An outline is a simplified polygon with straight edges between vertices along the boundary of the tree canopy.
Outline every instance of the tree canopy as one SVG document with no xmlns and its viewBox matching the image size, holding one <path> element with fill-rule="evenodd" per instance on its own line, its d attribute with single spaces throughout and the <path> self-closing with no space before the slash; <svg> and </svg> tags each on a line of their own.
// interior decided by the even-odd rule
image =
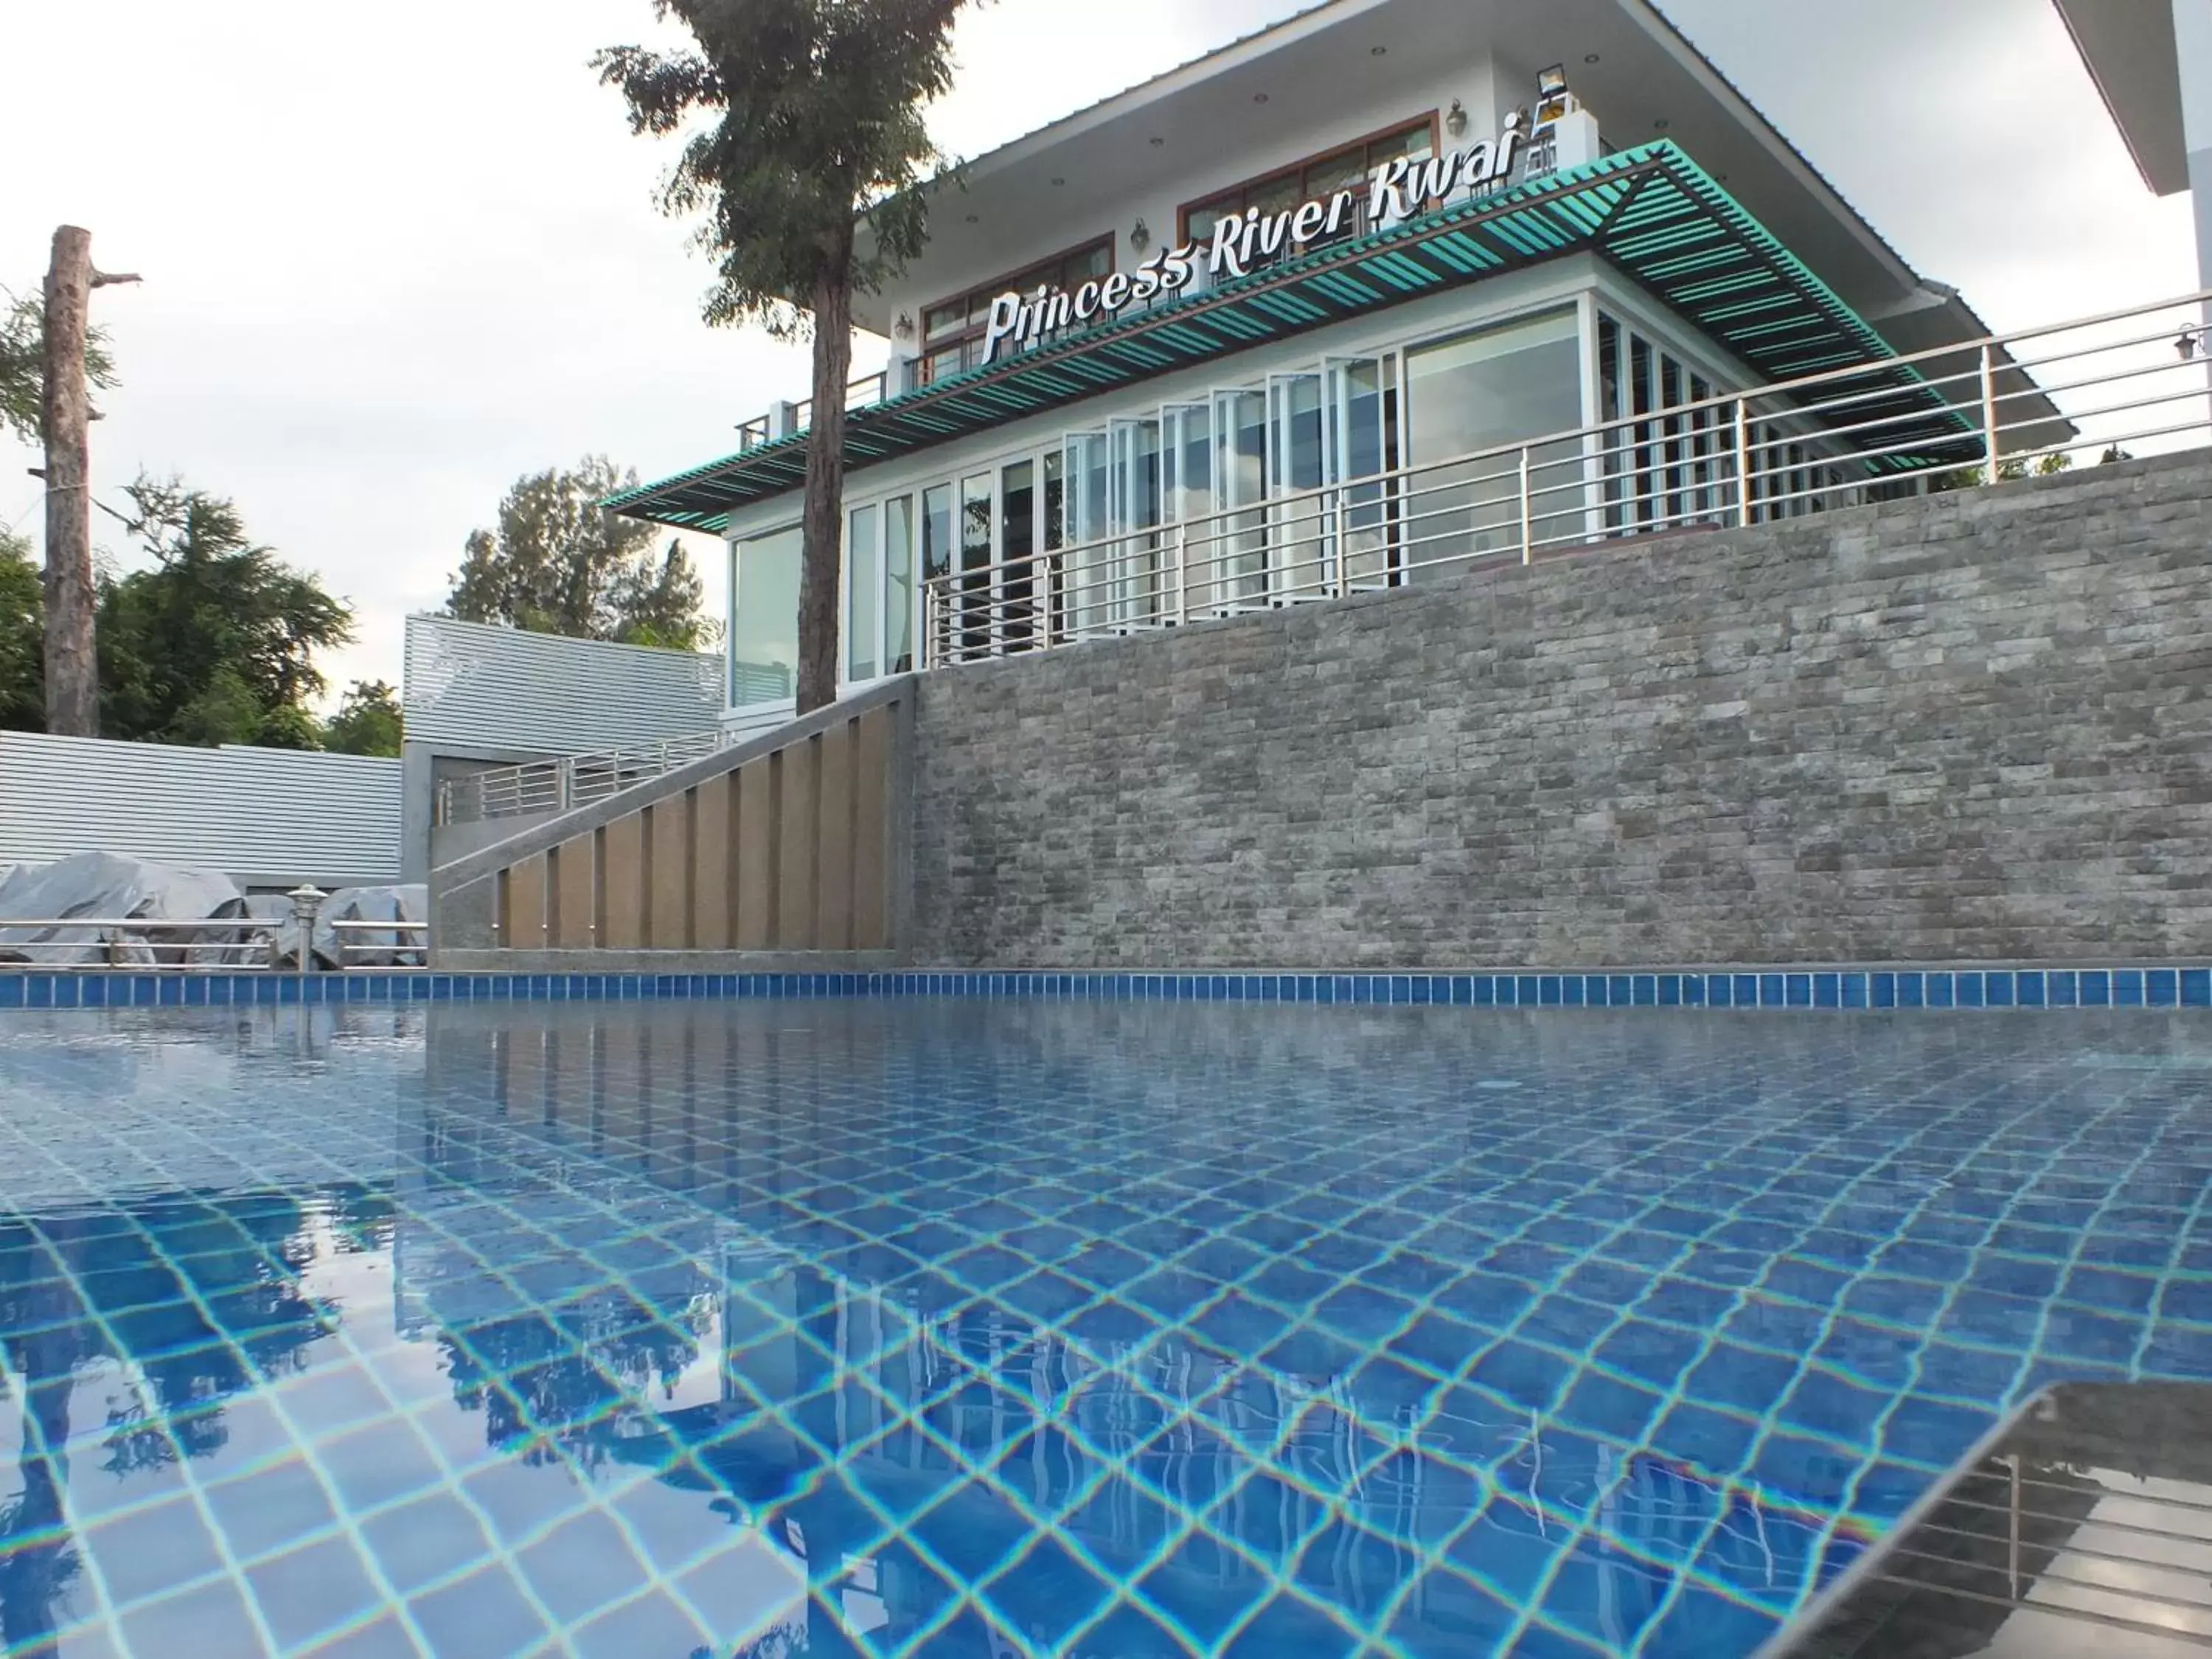
<svg viewBox="0 0 2212 1659">
<path fill-rule="evenodd" d="M 674 216 L 703 216 L 695 241 L 715 264 L 718 282 L 704 304 L 709 324 L 759 323 L 783 338 L 808 332 L 811 302 L 825 278 L 868 292 L 900 273 L 927 242 L 927 198 L 919 186 L 942 159 L 924 124 L 923 108 L 951 87 L 950 25 L 964 0 L 653 0 L 657 16 L 680 20 L 698 44 L 698 52 L 664 54 L 637 46 L 610 47 L 592 58 L 602 82 L 624 92 L 633 132 L 665 137 L 691 130 L 663 190 L 663 207 Z M 865 247 L 852 234 L 858 216 L 872 233 Z"/>
<path fill-rule="evenodd" d="M 307 706 L 325 688 L 313 654 L 352 638 L 351 612 L 311 577 L 283 565 L 270 550 L 252 544 L 232 503 L 177 482 L 141 478 L 127 490 L 135 508 L 133 532 L 152 567 L 100 577 L 97 638 L 104 735 L 118 739 L 210 745 L 232 743 L 362 753 L 398 753 L 396 738 L 382 747 L 380 702 L 390 704 L 390 688 L 358 686 L 327 728 Z M 0 537 L 0 730 L 42 731 L 44 727 L 41 576 L 23 539 Z M 393 705 L 388 724 L 396 734 L 398 711 Z"/>
<path fill-rule="evenodd" d="M 656 15 L 682 21 L 698 50 L 666 54 L 633 46 L 608 48 L 592 59 L 602 82 L 623 92 L 633 133 L 684 140 L 661 199 L 671 216 L 700 219 L 695 243 L 714 262 L 717 279 L 703 306 L 710 325 L 758 322 L 780 337 L 813 336 L 813 382 L 804 510 L 798 708 L 802 714 L 832 700 L 836 692 L 847 386 L 850 373 L 852 297 L 901 273 L 926 243 L 928 192 L 921 187 L 939 161 L 922 112 L 951 86 L 950 27 L 964 0 L 654 0 Z"/>
<path fill-rule="evenodd" d="M 43 667 L 43 601 L 41 573 L 26 538 L 0 532 L 0 730 L 39 731 L 44 728 Z"/>
<path fill-rule="evenodd" d="M 44 380 L 44 304 L 35 291 L 21 296 L 0 289 L 0 430 L 9 432 L 27 445 L 38 445 L 42 436 L 41 402 Z M 118 383 L 106 332 L 94 326 L 88 331 L 85 356 L 88 382 L 95 390 L 111 389 Z"/>
<path fill-rule="evenodd" d="M 178 482 L 142 477 L 129 487 L 137 536 L 154 566 L 102 582 L 97 618 L 103 732 L 116 738 L 185 744 L 258 743 L 283 747 L 317 747 L 314 723 L 305 705 L 325 689 L 313 655 L 353 638 L 350 610 L 310 576 L 282 563 L 270 549 L 252 543 L 232 502 Z"/>
<path fill-rule="evenodd" d="M 598 504 L 609 495 L 637 481 L 635 472 L 621 472 L 606 459 L 593 456 L 572 471 L 552 469 L 517 480 L 500 505 L 496 529 L 474 531 L 466 540 L 464 562 L 453 578 L 446 611 L 455 618 L 576 637 L 696 650 L 712 645 L 720 629 L 702 615 L 702 583 L 679 540 L 672 539 L 656 555 L 657 526 L 608 513 Z"/>
<path fill-rule="evenodd" d="M 395 689 L 381 680 L 354 682 L 335 714 L 323 726 L 320 746 L 332 752 L 361 756 L 396 757 L 401 753 L 403 733 L 403 711 Z"/>
</svg>

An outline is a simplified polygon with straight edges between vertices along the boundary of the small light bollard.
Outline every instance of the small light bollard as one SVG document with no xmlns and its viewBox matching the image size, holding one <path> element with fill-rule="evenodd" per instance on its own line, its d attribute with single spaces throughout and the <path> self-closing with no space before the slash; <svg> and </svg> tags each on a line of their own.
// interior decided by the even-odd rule
<svg viewBox="0 0 2212 1659">
<path fill-rule="evenodd" d="M 313 929 L 322 905 L 329 896 L 310 883 L 288 893 L 298 932 L 295 971 L 302 976 L 312 971 Z"/>
</svg>

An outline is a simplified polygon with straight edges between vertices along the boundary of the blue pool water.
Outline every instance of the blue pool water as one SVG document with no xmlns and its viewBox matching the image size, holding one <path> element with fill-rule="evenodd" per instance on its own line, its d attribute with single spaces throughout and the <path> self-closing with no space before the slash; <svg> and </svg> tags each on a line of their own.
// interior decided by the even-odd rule
<svg viewBox="0 0 2212 1659">
<path fill-rule="evenodd" d="M 2190 1013 L 1812 1017 L 906 1000 L 18 1012 L 0 1020 L 0 1649 L 9 1654 L 815 1656 L 1729 1655 L 1750 1652 L 2022 1397 L 2058 1378 L 2212 1376 L 2212 1027 Z"/>
</svg>

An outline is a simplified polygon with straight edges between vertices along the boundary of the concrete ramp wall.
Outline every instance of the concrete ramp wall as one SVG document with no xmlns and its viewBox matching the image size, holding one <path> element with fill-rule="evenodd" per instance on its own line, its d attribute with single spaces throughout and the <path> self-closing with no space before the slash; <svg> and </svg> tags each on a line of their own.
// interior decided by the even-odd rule
<svg viewBox="0 0 2212 1659">
<path fill-rule="evenodd" d="M 739 966 L 888 966 L 908 939 L 912 678 L 883 684 L 785 726 L 513 836 L 432 872 L 433 965 L 453 971 L 708 971 Z"/>
</svg>

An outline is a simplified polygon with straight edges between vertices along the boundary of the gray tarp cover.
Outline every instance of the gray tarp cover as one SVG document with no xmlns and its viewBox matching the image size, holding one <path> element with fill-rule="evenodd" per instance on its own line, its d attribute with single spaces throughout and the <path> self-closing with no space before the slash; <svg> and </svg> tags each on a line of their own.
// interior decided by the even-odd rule
<svg viewBox="0 0 2212 1659">
<path fill-rule="evenodd" d="M 0 873 L 0 962 L 32 963 L 40 966 L 184 965 L 211 969 L 268 963 L 273 949 L 281 963 L 296 964 L 298 928 L 290 899 L 278 895 L 245 895 L 221 872 L 163 865 L 101 853 L 88 853 L 43 866 L 17 866 Z M 427 909 L 427 889 L 420 884 L 342 889 L 323 902 L 312 944 L 319 967 L 341 967 L 338 921 L 421 921 Z M 420 936 L 367 929 L 346 933 L 353 966 L 422 966 Z M 206 928 L 130 928 L 128 918 L 208 921 Z M 76 917 L 100 918 L 109 926 L 10 927 L 10 920 L 62 922 Z"/>
</svg>

